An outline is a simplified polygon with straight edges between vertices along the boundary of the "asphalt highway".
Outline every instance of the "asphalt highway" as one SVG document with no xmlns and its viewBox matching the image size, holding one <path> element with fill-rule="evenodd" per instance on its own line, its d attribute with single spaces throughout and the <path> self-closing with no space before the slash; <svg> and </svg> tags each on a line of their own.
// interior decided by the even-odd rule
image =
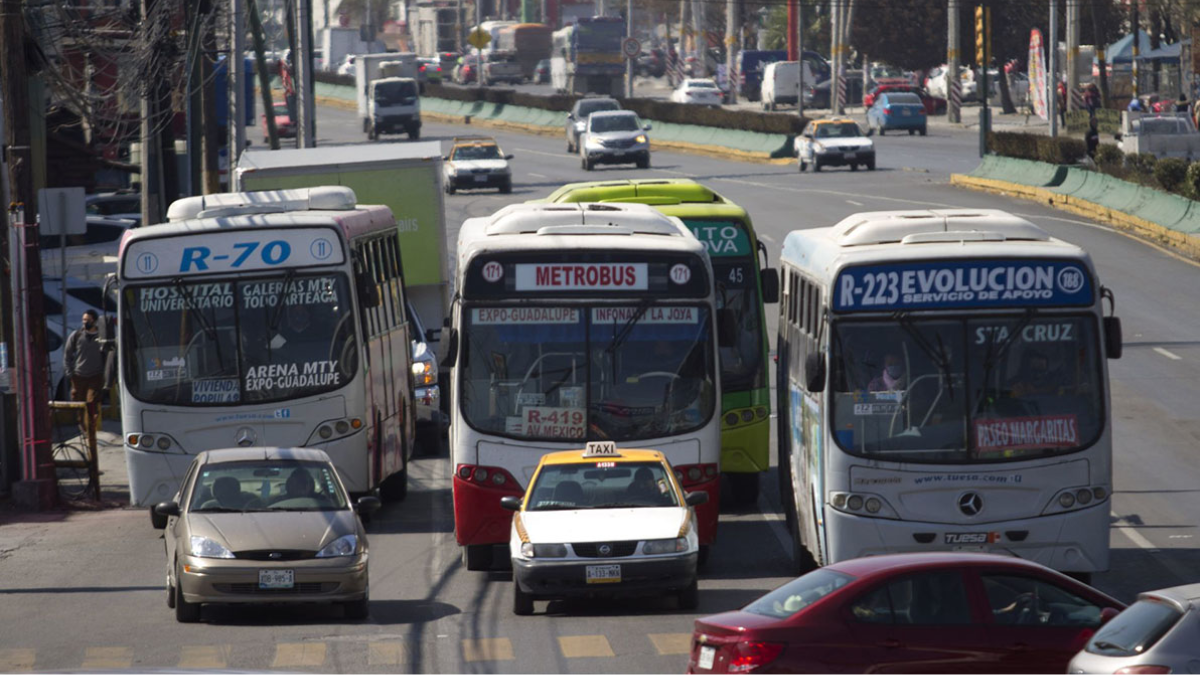
<svg viewBox="0 0 1200 675">
<path fill-rule="evenodd" d="M 725 510 L 710 564 L 700 581 L 700 608 L 693 612 L 679 611 L 671 600 L 539 604 L 535 616 L 517 617 L 511 613 L 511 574 L 466 572 L 454 541 L 449 460 L 444 454 L 414 462 L 408 501 L 384 508 L 370 525 L 372 617 L 360 623 L 342 621 L 339 610 L 327 608 L 206 610 L 204 624 L 178 625 L 165 604 L 163 543 L 142 510 L 74 514 L 67 518 L 26 518 L 0 526 L 0 671 L 188 668 L 346 672 L 681 672 L 684 667 L 693 618 L 738 607 L 789 578 L 794 571 L 773 472 L 765 477 L 762 498 L 753 508 Z M 453 243 L 463 218 L 488 214 L 509 203 L 542 197 L 564 182 L 633 177 L 693 177 L 748 208 L 774 262 L 789 230 L 830 225 L 857 211 L 949 207 L 982 207 L 1007 209 L 1092 252 L 1102 283 L 1113 290 L 1127 340 L 1124 358 L 1110 363 L 1116 448 L 1112 524 L 1112 570 L 1093 579 L 1098 588 L 1129 602 L 1139 591 L 1197 580 L 1200 560 L 1195 537 L 1200 514 L 1200 464 L 1195 460 L 1200 434 L 1200 267 L 1105 226 L 1030 203 L 950 187 L 947 174 L 970 169 L 978 162 L 971 134 L 930 132 L 930 136 L 878 138 L 878 171 L 840 169 L 798 175 L 795 165 L 754 164 L 673 152 L 654 152 L 651 170 L 617 167 L 584 172 L 577 157 L 565 154 L 563 139 L 495 132 L 505 152 L 513 153 L 514 193 L 468 192 L 446 197 L 448 238 Z M 352 112 L 321 107 L 317 133 L 320 144 L 365 142 Z M 426 123 L 422 137 L 447 141 L 456 134 L 490 132 L 482 128 Z M 769 331 L 773 337 L 776 323 L 769 308 Z"/>
</svg>

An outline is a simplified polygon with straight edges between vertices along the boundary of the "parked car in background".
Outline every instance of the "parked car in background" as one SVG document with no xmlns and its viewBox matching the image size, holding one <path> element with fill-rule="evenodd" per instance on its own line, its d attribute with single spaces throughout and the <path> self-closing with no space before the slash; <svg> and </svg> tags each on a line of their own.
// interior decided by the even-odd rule
<svg viewBox="0 0 1200 675">
<path fill-rule="evenodd" d="M 1192 584 L 1140 593 L 1135 602 L 1098 630 L 1085 646 L 1071 661 L 1067 673 L 1136 673 L 1149 675 L 1200 672 L 1200 645 L 1196 642 L 1200 632 L 1200 584 Z"/>
<path fill-rule="evenodd" d="M 637 74 L 643 77 L 662 77 L 666 71 L 666 55 L 664 49 L 654 48 L 643 51 L 637 58 L 636 65 Z"/>
<path fill-rule="evenodd" d="M 1192 161 L 1200 158 L 1200 135 L 1189 113 L 1143 113 L 1123 111 L 1121 134 L 1119 142 L 1120 149 L 1127 154 L 1152 153 L 1158 158 L 1175 157 Z"/>
<path fill-rule="evenodd" d="M 524 81 L 525 77 L 520 64 L 517 60 L 515 51 L 508 51 L 491 50 L 484 53 L 483 76 L 485 86 L 489 86 L 499 83 L 518 84 Z"/>
<path fill-rule="evenodd" d="M 715 107 L 720 106 L 723 100 L 723 93 L 714 80 L 706 78 L 690 78 L 685 80 L 671 93 L 671 101 L 677 103 L 707 105 Z"/>
<path fill-rule="evenodd" d="M 805 107 L 830 109 L 831 101 L 831 87 L 834 79 L 830 78 L 805 88 L 804 95 Z M 846 82 L 846 99 L 849 105 L 856 105 L 863 97 L 863 83 L 861 71 L 847 71 L 845 76 Z"/>
<path fill-rule="evenodd" d="M 443 80 L 443 72 L 440 58 L 429 58 L 423 57 L 418 59 L 418 79 L 423 83 L 429 83 L 440 84 Z"/>
<path fill-rule="evenodd" d="M 978 553 L 886 554 L 852 559 L 814 570 L 776 589 L 741 609 L 695 620 L 688 673 L 807 672 L 973 672 L 1038 673 L 1063 672 L 1073 656 L 1099 627 L 1125 607 L 1120 601 L 1039 564 L 1015 557 Z"/>
<path fill-rule="evenodd" d="M 591 171 L 596 164 L 634 163 L 641 169 L 650 168 L 650 146 L 647 133 L 652 128 L 649 123 L 643 124 L 633 111 L 619 111 L 598 111 L 589 116 L 587 126 L 579 139 L 581 166 L 586 171 Z"/>
<path fill-rule="evenodd" d="M 604 97 L 585 97 L 576 101 L 572 109 L 566 116 L 565 128 L 567 152 L 572 154 L 578 151 L 579 136 L 586 128 L 588 117 L 595 112 L 610 110 L 620 110 L 621 106 L 615 99 Z"/>
<path fill-rule="evenodd" d="M 932 69 L 927 76 L 924 85 L 931 95 L 948 99 L 948 90 L 947 77 L 948 67 L 944 64 Z M 966 101 L 974 100 L 978 97 L 976 91 L 977 87 L 974 71 L 964 66 L 960 66 L 959 72 L 961 100 Z"/>
<path fill-rule="evenodd" d="M 272 108 L 277 135 L 278 137 L 283 138 L 296 137 L 297 130 L 286 103 L 274 103 Z M 267 113 L 261 114 L 261 124 L 264 144 L 269 142 L 268 123 Z"/>
<path fill-rule="evenodd" d="M 879 96 L 875 103 L 867 112 L 868 126 L 883 135 L 890 130 L 907 130 L 911 136 L 916 133 L 925 136 L 927 132 L 927 115 L 925 105 L 917 94 L 909 93 L 893 93 L 889 92 Z"/>
<path fill-rule="evenodd" d="M 328 455 L 316 448 L 242 448 L 200 452 L 194 459 L 173 500 L 156 505 L 155 512 L 168 520 L 165 528 L 167 605 L 174 609 L 178 623 L 199 622 L 203 604 L 334 603 L 341 605 L 347 619 L 364 620 L 369 612 L 368 541 L 359 514 L 368 515 L 381 506 L 378 497 L 365 496 L 352 503 Z"/>
<path fill-rule="evenodd" d="M 339 75 L 354 76 L 355 74 L 355 65 L 356 55 L 352 54 L 348 54 L 338 66 L 336 71 Z"/>
<path fill-rule="evenodd" d="M 912 93 L 917 95 L 921 100 L 925 108 L 927 115 L 945 114 L 947 103 L 945 99 L 932 96 L 922 88 L 909 84 L 890 83 L 877 85 L 863 97 L 863 107 L 870 108 L 882 93 Z"/>
<path fill-rule="evenodd" d="M 542 59 L 535 65 L 532 83 L 539 84 L 545 84 L 550 82 L 550 73 L 551 65 L 549 59 Z"/>
<path fill-rule="evenodd" d="M 856 170 L 861 165 L 870 170 L 875 170 L 875 150 L 872 140 L 863 135 L 856 122 L 847 118 L 811 121 L 794 142 L 794 150 L 798 160 L 798 170 L 803 173 L 810 164 L 815 172 L 819 172 L 823 167 L 834 166 L 849 166 L 851 170 Z"/>
<path fill-rule="evenodd" d="M 138 227 L 138 222 L 130 219 L 95 216 L 86 216 L 86 233 L 65 236 L 66 247 L 65 252 L 67 276 L 74 277 L 101 284 L 106 274 L 115 271 L 120 239 L 127 230 Z M 58 235 L 40 235 L 39 242 L 43 276 L 52 277 L 62 276 L 63 251 L 61 250 L 63 238 Z"/>
<path fill-rule="evenodd" d="M 808 61 L 801 62 L 793 61 L 778 61 L 767 64 L 762 75 L 761 90 L 761 102 L 764 110 L 774 111 L 779 105 L 796 105 L 798 93 L 802 91 L 802 86 L 808 86 L 816 83 L 816 76 Z M 799 82 L 803 70 L 803 83 Z"/>
<path fill-rule="evenodd" d="M 87 216 L 95 216 L 131 220 L 140 224 L 141 218 L 141 192 L 123 190 L 121 191 L 91 194 L 85 197 L 85 211 Z"/>
<path fill-rule="evenodd" d="M 736 71 L 739 75 L 738 90 L 739 95 L 752 102 L 760 100 L 762 79 L 766 66 L 770 63 L 787 59 L 787 50 L 741 50 L 736 55 Z"/>
</svg>

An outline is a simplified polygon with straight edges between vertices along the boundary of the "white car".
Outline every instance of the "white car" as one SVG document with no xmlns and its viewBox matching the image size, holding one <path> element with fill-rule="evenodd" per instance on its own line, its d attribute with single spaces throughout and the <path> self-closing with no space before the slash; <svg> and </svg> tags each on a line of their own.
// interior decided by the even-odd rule
<svg viewBox="0 0 1200 675">
<path fill-rule="evenodd" d="M 535 600 L 598 595 L 676 595 L 681 609 L 693 609 L 698 601 L 697 574 L 699 551 L 695 506 L 707 502 L 706 492 L 685 493 L 675 472 L 660 451 L 617 449 L 612 441 L 588 442 L 587 449 L 552 453 L 543 456 L 523 497 L 501 497 L 501 506 L 514 511 L 510 545 L 514 583 L 514 614 L 532 614 Z"/>
<path fill-rule="evenodd" d="M 925 87 L 931 96 L 949 99 L 947 82 L 946 78 L 948 67 L 944 64 L 931 70 L 925 81 Z M 974 73 L 971 69 L 961 66 L 959 71 L 961 100 L 965 101 L 972 100 L 976 97 L 976 85 Z"/>
<path fill-rule="evenodd" d="M 845 118 L 811 121 L 794 142 L 794 150 L 798 160 L 798 170 L 803 173 L 810 164 L 815 172 L 819 172 L 823 167 L 834 166 L 848 166 L 854 171 L 861 165 L 870 170 L 875 170 L 875 150 L 871 139 L 863 134 L 855 121 Z"/>
<path fill-rule="evenodd" d="M 355 76 L 355 55 L 350 54 L 345 56 L 343 62 L 338 66 L 337 71 L 338 75 Z"/>
<path fill-rule="evenodd" d="M 676 103 L 720 106 L 723 99 L 723 93 L 714 80 L 710 79 L 685 79 L 671 95 L 671 101 Z"/>
<path fill-rule="evenodd" d="M 501 193 L 508 194 L 512 189 L 512 176 L 508 160 L 513 158 L 512 154 L 504 154 L 494 139 L 486 136 L 454 137 L 450 153 L 444 158 L 443 171 L 444 188 L 447 194 L 454 194 L 457 190 L 483 188 L 497 188 Z"/>
</svg>

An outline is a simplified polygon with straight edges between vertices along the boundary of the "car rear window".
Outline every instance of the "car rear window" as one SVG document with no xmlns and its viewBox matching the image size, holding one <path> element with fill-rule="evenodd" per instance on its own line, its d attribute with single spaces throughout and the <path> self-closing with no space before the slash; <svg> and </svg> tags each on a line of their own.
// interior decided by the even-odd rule
<svg viewBox="0 0 1200 675">
<path fill-rule="evenodd" d="M 1086 650 L 1090 653 L 1108 656 L 1121 657 L 1143 653 L 1149 649 L 1167 633 L 1182 617 L 1183 613 L 1170 604 L 1152 599 L 1147 599 L 1136 602 L 1102 627 L 1087 644 Z"/>
<path fill-rule="evenodd" d="M 887 96 L 889 103 L 896 104 L 921 104 L 921 100 L 916 94 L 908 93 L 893 93 L 889 92 Z"/>
<path fill-rule="evenodd" d="M 743 611 L 770 617 L 782 619 L 790 618 L 818 600 L 843 587 L 855 579 L 851 575 L 826 569 L 818 569 L 802 576 L 768 593 L 745 607 Z"/>
</svg>

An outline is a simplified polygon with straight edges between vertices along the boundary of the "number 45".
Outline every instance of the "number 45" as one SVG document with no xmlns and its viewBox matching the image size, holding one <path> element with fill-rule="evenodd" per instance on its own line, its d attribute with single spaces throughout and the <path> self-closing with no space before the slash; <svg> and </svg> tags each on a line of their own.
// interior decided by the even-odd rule
<svg viewBox="0 0 1200 675">
<path fill-rule="evenodd" d="M 732 283 L 742 283 L 744 278 L 743 275 L 743 269 L 740 267 L 735 267 L 730 269 L 728 280 Z"/>
</svg>

